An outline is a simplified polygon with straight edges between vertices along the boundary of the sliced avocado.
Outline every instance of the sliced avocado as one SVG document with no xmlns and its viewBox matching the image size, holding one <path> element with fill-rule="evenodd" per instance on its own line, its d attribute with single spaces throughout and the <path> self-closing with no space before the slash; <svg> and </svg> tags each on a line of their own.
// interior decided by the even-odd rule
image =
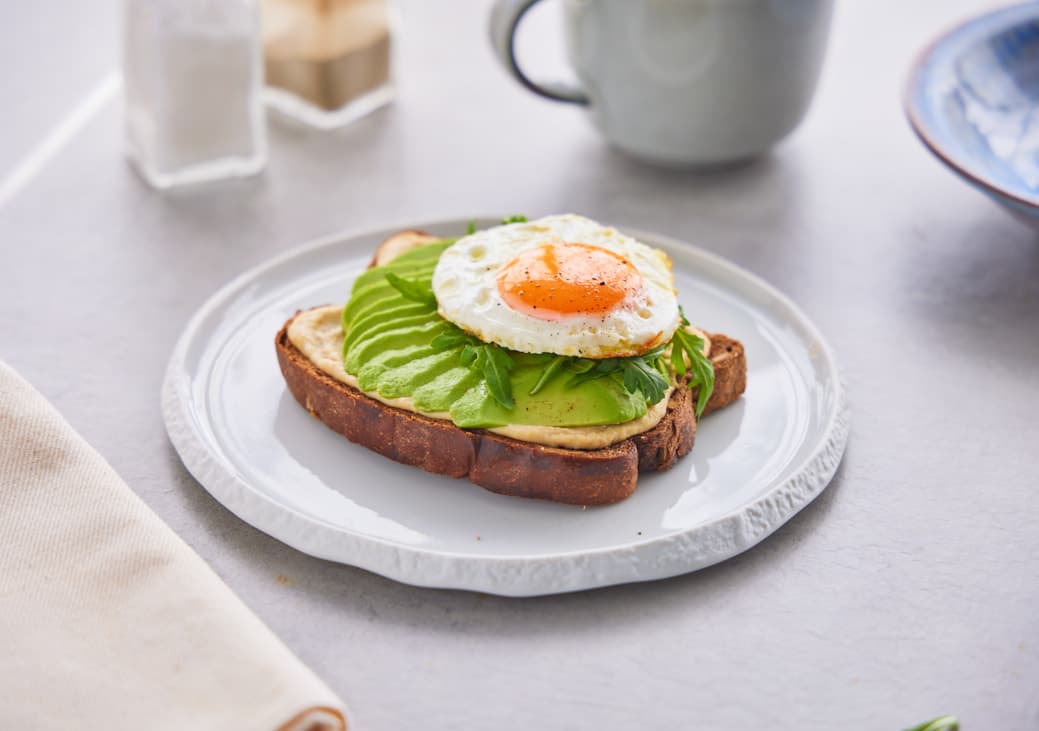
<svg viewBox="0 0 1039 731">
<path fill-rule="evenodd" d="M 391 329 L 403 326 L 415 325 L 430 321 L 437 317 L 435 309 L 430 306 L 404 300 L 401 304 L 393 306 L 382 312 L 377 312 L 358 320 L 352 324 L 344 339 L 344 354 L 357 343 Z"/>
<path fill-rule="evenodd" d="M 553 377 L 532 397 L 529 393 L 540 378 L 541 369 L 518 367 L 512 373 L 512 388 L 516 409 L 506 410 L 491 396 L 484 383 L 464 395 L 450 410 L 452 421 L 461 427 L 482 428 L 516 424 L 554 426 L 588 426 L 623 423 L 644 416 L 647 410 L 645 399 L 639 394 L 630 394 L 617 382 L 608 377 L 585 381 L 575 386 L 570 387 L 571 373 L 563 372 Z"/>
<path fill-rule="evenodd" d="M 388 282 L 372 283 L 354 293 L 344 307 L 342 315 L 342 323 L 344 331 L 348 332 L 352 324 L 358 317 L 360 312 L 374 305 L 378 308 L 384 305 L 385 300 L 404 299 Z"/>
<path fill-rule="evenodd" d="M 386 274 L 392 272 L 406 279 L 431 279 L 435 269 L 435 264 L 418 263 L 413 265 L 403 266 L 388 265 L 368 270 L 358 276 L 353 285 L 352 295 L 367 287 L 386 282 Z"/>
<path fill-rule="evenodd" d="M 404 300 L 403 296 L 383 276 L 382 280 L 370 283 L 354 292 L 343 310 L 343 323 L 344 329 L 348 329 L 358 318 L 362 313 L 376 311 L 387 306 L 387 300 Z"/>
<path fill-rule="evenodd" d="M 357 376 L 360 389 L 388 398 L 411 396 L 416 409 L 427 412 L 449 412 L 453 423 L 465 428 L 486 428 L 511 424 L 573 427 L 623 423 L 644 416 L 648 408 L 641 393 L 629 394 L 615 374 L 573 384 L 574 372 L 564 367 L 549 371 L 544 383 L 540 382 L 556 356 L 509 353 L 514 365 L 509 377 L 516 408 L 508 410 L 492 397 L 482 372 L 475 364 L 461 365 L 461 347 L 436 352 L 431 345 L 436 335 L 454 328 L 436 313 L 435 306 L 409 300 L 386 280 L 386 273 L 391 271 L 406 279 L 429 283 L 441 253 L 453 241 L 445 241 L 411 250 L 383 266 L 374 268 L 357 277 L 351 298 L 343 310 L 344 344 L 344 364 L 347 371 Z M 529 394 L 538 385 L 537 394 Z"/>
<path fill-rule="evenodd" d="M 396 288 L 383 278 L 383 282 L 371 283 L 353 295 L 343 311 L 343 324 L 344 330 L 349 331 L 353 324 L 359 319 L 384 310 L 402 300 L 407 301 Z M 418 281 L 428 285 L 430 280 L 426 279 Z"/>
<path fill-rule="evenodd" d="M 415 345 L 427 345 L 439 334 L 448 329 L 449 324 L 442 320 L 432 320 L 424 325 L 399 328 L 387 331 L 359 343 L 351 349 L 345 361 L 346 372 L 353 372 L 377 354 Z"/>
<path fill-rule="evenodd" d="M 421 358 L 437 352 L 427 342 L 417 345 L 412 345 L 396 349 L 387 350 L 380 353 L 367 360 L 358 372 L 362 371 L 370 366 L 376 366 L 382 368 L 391 368 L 414 359 Z"/>
<path fill-rule="evenodd" d="M 376 389 L 383 396 L 389 398 L 411 395 L 416 388 L 432 380 L 438 375 L 451 368 L 457 363 L 457 354 L 449 351 L 436 353 L 422 358 L 413 360 L 385 371 L 380 375 Z"/>
<path fill-rule="evenodd" d="M 435 308 L 428 304 L 422 303 L 416 303 L 403 297 L 398 294 L 392 298 L 379 299 L 359 310 L 355 313 L 351 323 L 343 325 L 347 331 L 356 323 L 372 317 L 385 317 L 388 310 L 398 307 L 407 302 L 414 304 L 420 304 L 429 309 L 435 316 Z"/>
<path fill-rule="evenodd" d="M 468 391 L 482 381 L 479 373 L 467 367 L 457 365 L 439 374 L 432 380 L 414 389 L 412 396 L 416 408 L 428 412 L 445 412 Z"/>
<path fill-rule="evenodd" d="M 430 279 L 442 253 L 453 240 L 446 240 L 407 251 L 386 264 L 366 270 L 357 277 L 353 285 L 353 294 L 361 288 L 375 282 L 384 281 L 386 272 L 391 271 L 401 276 L 409 279 L 420 278 Z"/>
<path fill-rule="evenodd" d="M 384 372 L 402 364 L 418 358 L 422 358 L 437 352 L 427 344 L 409 346 L 394 350 L 384 351 L 363 364 L 354 374 L 358 379 L 358 384 L 361 389 L 367 391 L 372 391 L 376 390 L 379 379 Z"/>
</svg>

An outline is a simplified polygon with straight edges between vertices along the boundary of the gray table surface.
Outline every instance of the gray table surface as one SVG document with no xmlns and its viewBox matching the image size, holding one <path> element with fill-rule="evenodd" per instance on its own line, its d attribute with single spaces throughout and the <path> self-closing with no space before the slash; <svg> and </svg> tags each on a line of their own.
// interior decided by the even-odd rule
<svg viewBox="0 0 1039 731">
<path fill-rule="evenodd" d="M 113 99 L 61 126 L 118 65 L 118 3 L 51 0 L 8 7 L 0 32 L 0 90 L 6 102 L 0 153 L 0 184 L 21 170 L 0 207 L 0 356 L 35 384 L 143 498 L 295 652 L 349 702 L 357 729 L 528 728 L 897 729 L 941 713 L 958 713 L 968 731 L 1039 728 L 1039 281 L 1038 237 L 946 171 L 915 140 L 903 119 L 898 97 L 914 51 L 938 31 L 986 2 L 840 2 L 820 91 L 805 124 L 769 156 L 750 166 L 708 174 L 664 172 L 637 165 L 604 147 L 579 112 L 536 99 L 508 81 L 492 59 L 484 31 L 486 2 L 406 2 L 398 103 L 339 133 L 308 133 L 272 127 L 270 169 L 258 179 L 159 195 L 142 184 L 121 158 L 121 105 Z M 165 437 L 158 397 L 164 365 L 187 318 L 216 288 L 244 269 L 321 234 L 474 214 L 572 212 L 690 240 L 763 276 L 797 301 L 827 335 L 845 367 L 854 407 L 853 433 L 843 466 L 824 495 L 756 549 L 710 569 L 667 581 L 527 600 L 415 588 L 297 553 L 231 516 L 188 475 Z M 524 46 L 551 58 L 558 31 L 555 13 L 542 12 Z"/>
</svg>

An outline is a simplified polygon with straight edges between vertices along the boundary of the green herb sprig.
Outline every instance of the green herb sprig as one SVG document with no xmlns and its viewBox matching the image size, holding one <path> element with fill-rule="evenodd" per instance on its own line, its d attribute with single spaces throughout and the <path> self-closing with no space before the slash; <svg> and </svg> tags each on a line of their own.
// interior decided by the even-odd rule
<svg viewBox="0 0 1039 731">
<path fill-rule="evenodd" d="M 690 324 L 681 307 L 679 307 L 680 325 L 671 342 L 671 362 L 673 370 L 679 379 L 684 378 L 687 372 L 691 372 L 691 384 L 700 386 L 696 408 L 697 419 L 701 416 L 714 389 L 715 379 L 713 364 L 703 351 L 705 343 L 702 337 L 685 330 Z"/>
<path fill-rule="evenodd" d="M 542 371 L 538 380 L 529 392 L 529 396 L 534 396 L 543 389 L 543 388 L 551 379 L 571 358 L 564 356 L 554 356 L 548 363 Z"/>
<path fill-rule="evenodd" d="M 598 360 L 575 358 L 566 367 L 575 373 L 566 384 L 566 388 L 572 388 L 588 381 L 603 377 L 611 378 L 621 385 L 629 393 L 640 392 L 649 404 L 655 404 L 662 400 L 666 394 L 670 384 L 660 365 L 665 346 L 661 346 L 641 356 L 622 358 L 610 358 Z"/>
</svg>

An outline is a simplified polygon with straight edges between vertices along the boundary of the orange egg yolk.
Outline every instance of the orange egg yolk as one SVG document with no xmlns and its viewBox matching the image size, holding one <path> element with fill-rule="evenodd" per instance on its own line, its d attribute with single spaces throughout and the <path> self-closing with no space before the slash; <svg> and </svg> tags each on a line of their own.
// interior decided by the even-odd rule
<svg viewBox="0 0 1039 731">
<path fill-rule="evenodd" d="M 575 315 L 603 315 L 617 308 L 619 304 L 642 288 L 642 278 L 633 264 L 623 256 L 603 248 L 583 243 L 548 243 L 523 252 L 507 264 L 499 273 L 497 279 L 498 291 L 507 305 L 514 310 L 542 320 L 556 320 Z"/>
</svg>

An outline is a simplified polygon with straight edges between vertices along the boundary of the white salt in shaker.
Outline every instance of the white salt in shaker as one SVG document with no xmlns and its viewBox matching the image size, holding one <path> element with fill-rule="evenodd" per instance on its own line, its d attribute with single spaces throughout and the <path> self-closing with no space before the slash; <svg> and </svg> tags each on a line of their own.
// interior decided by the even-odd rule
<svg viewBox="0 0 1039 731">
<path fill-rule="evenodd" d="M 124 0 L 124 82 L 128 155 L 145 179 L 157 188 L 257 173 L 265 166 L 267 156 L 265 123 L 262 102 L 263 70 L 257 0 Z"/>
</svg>

